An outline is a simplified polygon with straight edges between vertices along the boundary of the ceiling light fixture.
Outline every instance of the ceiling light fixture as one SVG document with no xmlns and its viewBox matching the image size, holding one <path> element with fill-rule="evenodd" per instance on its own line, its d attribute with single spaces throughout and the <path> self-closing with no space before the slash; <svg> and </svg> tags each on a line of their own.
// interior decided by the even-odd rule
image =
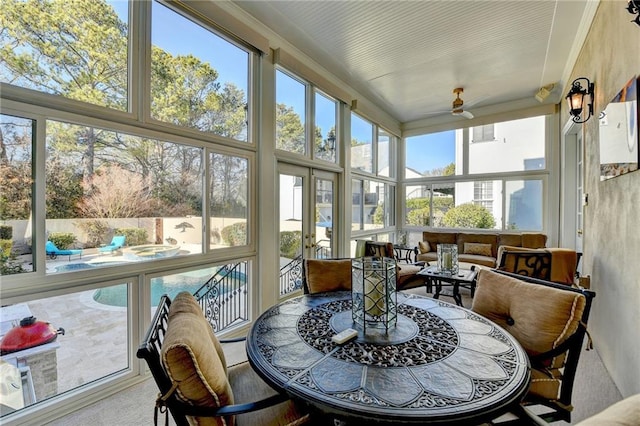
<svg viewBox="0 0 640 426">
<path fill-rule="evenodd" d="M 571 88 L 566 97 L 569 105 L 570 113 L 572 120 L 576 123 L 585 123 L 593 114 L 593 103 L 594 83 L 590 82 L 587 78 L 581 77 L 574 80 Z M 584 119 L 581 118 L 585 103 L 585 97 L 589 97 L 586 105 L 588 106 L 588 110 Z M 584 83 L 584 88 L 582 84 L 582 83 Z"/>
<path fill-rule="evenodd" d="M 627 11 L 631 14 L 636 14 L 637 16 L 631 21 L 634 22 L 640 26 L 640 0 L 630 0 L 628 3 L 627 7 Z"/>
</svg>

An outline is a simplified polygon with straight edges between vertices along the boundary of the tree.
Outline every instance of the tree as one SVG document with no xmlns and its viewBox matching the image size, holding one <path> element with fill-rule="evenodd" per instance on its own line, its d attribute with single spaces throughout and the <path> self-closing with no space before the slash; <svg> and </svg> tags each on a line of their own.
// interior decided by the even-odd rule
<svg viewBox="0 0 640 426">
<path fill-rule="evenodd" d="M 285 104 L 278 103 L 276 106 L 276 148 L 290 152 L 304 154 L 305 144 L 305 138 L 304 127 L 299 116 L 292 107 L 289 107 Z"/>
<path fill-rule="evenodd" d="M 496 224 L 493 215 L 485 208 L 479 205 L 471 203 L 465 203 L 450 209 L 444 214 L 443 222 L 445 226 L 455 228 L 474 228 L 489 229 L 494 228 Z"/>
<path fill-rule="evenodd" d="M 117 166 L 111 166 L 99 170 L 94 176 L 90 183 L 84 182 L 85 196 L 81 206 L 84 217 L 93 218 L 127 218 L 144 216 L 148 213 L 150 197 L 147 189 L 148 185 L 140 176 Z"/>
<path fill-rule="evenodd" d="M 119 19 L 113 8 L 103 0 L 76 0 L 70 5 L 69 0 L 4 0 L 0 17 L 0 79 L 24 87 L 122 111 L 128 109 L 127 24 Z M 157 213 L 191 214 L 202 211 L 201 203 L 203 155 L 204 150 L 167 142 L 136 137 L 98 128 L 74 125 L 50 120 L 47 124 L 48 162 L 53 160 L 60 179 L 53 172 L 48 174 L 47 187 L 48 212 L 56 217 L 73 214 L 73 206 L 80 191 L 77 182 L 80 177 L 86 188 L 90 188 L 97 170 L 113 165 L 137 175 L 147 186 L 146 191 L 156 199 L 152 202 Z M 218 72 L 209 64 L 192 55 L 172 55 L 157 47 L 152 47 L 151 76 L 151 113 L 154 118 L 169 123 L 246 141 L 246 94 L 231 83 L 222 84 L 218 79 Z M 83 205 L 83 212 L 88 212 L 87 205 L 96 203 L 94 198 Z M 0 138 L 0 158 L 6 154 Z M 66 186 L 63 177 L 70 178 Z"/>
</svg>

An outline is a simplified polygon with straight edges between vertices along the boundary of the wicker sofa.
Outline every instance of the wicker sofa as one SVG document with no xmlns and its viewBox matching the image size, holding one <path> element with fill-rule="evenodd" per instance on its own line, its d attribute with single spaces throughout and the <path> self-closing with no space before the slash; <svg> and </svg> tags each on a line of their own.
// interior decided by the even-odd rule
<svg viewBox="0 0 640 426">
<path fill-rule="evenodd" d="M 437 262 L 437 244 L 458 244 L 458 262 L 466 262 L 493 268 L 497 267 L 498 254 L 500 246 L 506 246 L 530 248 L 545 248 L 547 236 L 541 233 L 528 232 L 516 233 L 484 233 L 441 231 L 423 231 L 423 241 L 418 243 L 417 261 Z"/>
</svg>

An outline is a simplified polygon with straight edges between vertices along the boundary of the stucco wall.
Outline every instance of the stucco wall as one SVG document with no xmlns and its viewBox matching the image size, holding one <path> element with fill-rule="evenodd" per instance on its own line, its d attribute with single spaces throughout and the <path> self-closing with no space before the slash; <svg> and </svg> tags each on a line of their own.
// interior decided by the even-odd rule
<svg viewBox="0 0 640 426">
<path fill-rule="evenodd" d="M 585 208 L 583 274 L 591 275 L 591 288 L 596 291 L 589 329 L 594 340 L 594 345 L 623 396 L 640 393 L 640 170 L 601 182 L 599 170 L 599 125 L 597 117 L 607 104 L 631 77 L 640 75 L 640 26 L 629 21 L 634 17 L 625 10 L 627 1 L 601 1 L 591 28 L 573 71 L 571 81 L 577 77 L 586 77 L 595 83 L 595 116 L 583 125 L 585 156 L 585 191 L 588 195 L 588 204 Z M 567 107 L 562 105 L 562 117 L 568 117 Z"/>
</svg>

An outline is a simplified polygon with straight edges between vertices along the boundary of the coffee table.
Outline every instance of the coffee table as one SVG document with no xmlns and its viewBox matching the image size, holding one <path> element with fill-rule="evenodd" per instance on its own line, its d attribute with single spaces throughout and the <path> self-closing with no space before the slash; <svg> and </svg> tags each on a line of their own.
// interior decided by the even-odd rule
<svg viewBox="0 0 640 426">
<path fill-rule="evenodd" d="M 426 282 L 427 290 L 429 293 L 434 285 L 435 291 L 433 298 L 438 299 L 442 291 L 442 287 L 448 285 L 452 287 L 452 296 L 458 306 L 463 306 L 461 296 L 459 292 L 460 286 L 469 287 L 472 297 L 474 296 L 477 273 L 477 268 L 472 264 L 469 269 L 460 268 L 458 274 L 451 274 L 439 272 L 436 266 L 432 266 L 426 267 L 416 274 L 424 277 Z"/>
</svg>

